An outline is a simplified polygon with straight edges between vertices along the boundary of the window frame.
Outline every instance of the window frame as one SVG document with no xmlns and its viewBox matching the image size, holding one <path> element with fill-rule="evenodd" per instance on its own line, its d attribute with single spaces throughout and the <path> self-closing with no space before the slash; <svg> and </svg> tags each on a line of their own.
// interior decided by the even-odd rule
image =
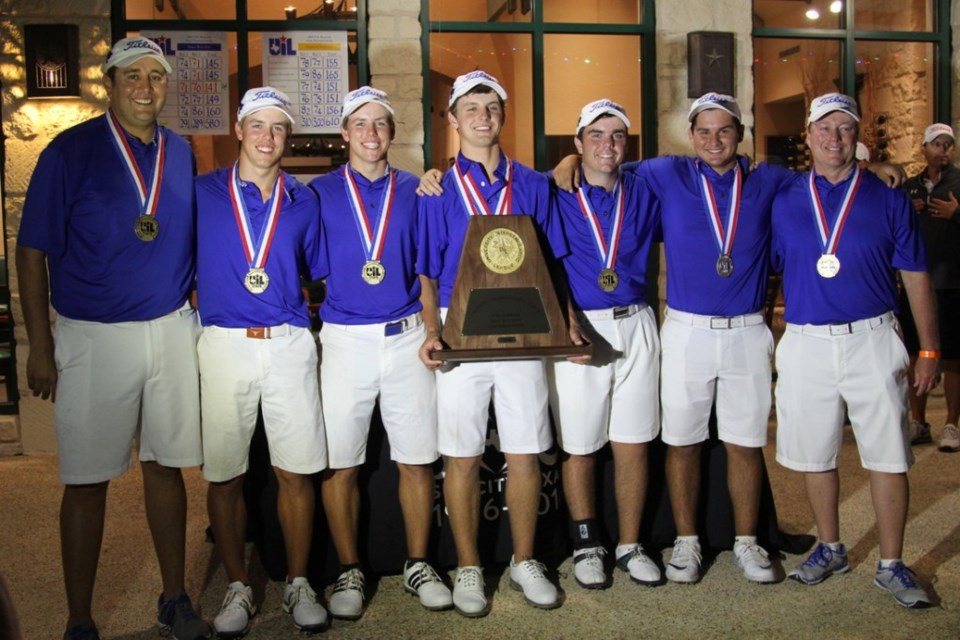
<svg viewBox="0 0 960 640">
<path fill-rule="evenodd" d="M 643 104 L 650 105 L 642 108 L 640 117 L 642 136 L 640 157 L 654 157 L 657 152 L 657 116 L 656 43 L 655 0 L 640 0 L 642 8 L 642 20 L 637 24 L 610 24 L 559 22 L 545 22 L 543 6 L 547 0 L 531 0 L 531 18 L 529 22 L 498 23 L 494 22 L 436 21 L 429 20 L 429 0 L 421 0 L 421 23 L 422 63 L 424 82 L 423 122 L 430 123 L 430 38 L 433 33 L 519 33 L 531 36 L 531 49 L 533 88 L 534 164 L 536 169 L 541 171 L 553 168 L 544 166 L 547 155 L 547 142 L 545 134 L 544 67 L 544 39 L 546 35 L 632 35 L 641 37 L 641 67 L 640 90 Z M 424 127 L 424 167 L 432 166 L 432 131 Z"/>
<path fill-rule="evenodd" d="M 870 41 L 934 43 L 935 57 L 934 66 L 937 76 L 934 82 L 934 120 L 939 122 L 952 120 L 951 103 L 951 63 L 950 0 L 934 0 L 934 30 L 929 32 L 874 30 L 857 29 L 854 21 L 856 0 L 845 0 L 843 9 L 844 15 L 842 23 L 853 27 L 846 26 L 838 29 L 764 27 L 754 26 L 751 33 L 753 39 L 764 38 L 795 39 L 795 40 L 814 39 L 839 41 L 842 75 L 841 92 L 852 96 L 856 96 L 856 41 Z"/>
</svg>

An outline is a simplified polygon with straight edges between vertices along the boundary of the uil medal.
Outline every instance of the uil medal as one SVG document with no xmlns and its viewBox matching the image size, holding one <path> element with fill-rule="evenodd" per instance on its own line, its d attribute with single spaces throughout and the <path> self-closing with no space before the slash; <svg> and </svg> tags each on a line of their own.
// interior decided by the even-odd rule
<svg viewBox="0 0 960 640">
<path fill-rule="evenodd" d="M 138 239 L 144 242 L 150 242 L 158 238 L 159 226 L 154 216 L 148 215 L 139 215 L 135 221 L 134 231 Z"/>
<path fill-rule="evenodd" d="M 823 254 L 817 261 L 816 266 L 817 272 L 821 277 L 829 279 L 835 277 L 839 271 L 840 267 L 840 263 L 837 257 L 832 254 Z"/>
<path fill-rule="evenodd" d="M 732 257 L 727 254 L 723 254 L 718 259 L 716 263 L 716 270 L 719 276 L 726 278 L 731 276 L 734 267 Z"/>
<path fill-rule="evenodd" d="M 384 280 L 385 274 L 385 269 L 382 263 L 376 260 L 367 260 L 362 268 L 361 276 L 365 282 L 371 285 L 378 285 Z"/>
<path fill-rule="evenodd" d="M 269 287 L 269 277 L 265 270 L 261 268 L 250 268 L 244 278 L 244 285 L 248 291 L 257 295 L 261 294 Z"/>
<path fill-rule="evenodd" d="M 606 292 L 613 292 L 618 287 L 619 279 L 617 272 L 613 269 L 605 268 L 600 273 L 598 277 L 598 284 L 601 289 Z"/>
</svg>

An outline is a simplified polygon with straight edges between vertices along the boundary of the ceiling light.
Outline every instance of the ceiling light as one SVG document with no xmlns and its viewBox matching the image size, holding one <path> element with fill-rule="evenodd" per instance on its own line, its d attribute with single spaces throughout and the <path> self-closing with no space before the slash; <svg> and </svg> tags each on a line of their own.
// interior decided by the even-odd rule
<svg viewBox="0 0 960 640">
<path fill-rule="evenodd" d="M 817 20 L 820 16 L 819 11 L 815 8 L 811 7 L 805 12 L 805 16 L 810 20 Z"/>
<path fill-rule="evenodd" d="M 841 0 L 833 0 L 829 7 L 830 12 L 835 14 L 840 13 L 843 7 Z"/>
</svg>

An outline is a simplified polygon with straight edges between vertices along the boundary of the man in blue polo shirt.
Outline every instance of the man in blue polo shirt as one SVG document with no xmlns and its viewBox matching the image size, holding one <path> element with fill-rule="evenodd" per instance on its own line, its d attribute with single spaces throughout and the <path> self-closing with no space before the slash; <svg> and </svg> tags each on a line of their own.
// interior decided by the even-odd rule
<svg viewBox="0 0 960 640">
<path fill-rule="evenodd" d="M 186 299 L 194 279 L 193 157 L 187 142 L 155 121 L 165 101 L 170 67 L 158 45 L 143 37 L 118 40 L 102 68 L 110 105 L 107 113 L 59 134 L 41 155 L 27 193 L 16 253 L 21 299 L 30 346 L 26 379 L 34 395 L 53 399 L 61 480 L 65 485 L 60 515 L 63 563 L 68 609 L 66 640 L 95 640 L 100 637 L 92 616 L 92 596 L 102 539 L 108 483 L 131 466 L 131 443 L 138 438 L 147 514 L 163 583 L 157 620 L 162 632 L 187 640 L 210 637 L 209 626 L 197 617 L 184 590 L 186 496 L 180 468 L 199 465 L 202 461 L 196 357 L 197 321 Z M 57 311 L 56 334 L 52 336 L 48 303 Z"/>
<path fill-rule="evenodd" d="M 629 121 L 622 106 L 604 98 L 584 105 L 578 120 L 575 143 L 581 155 L 583 179 L 577 192 L 558 191 L 554 198 L 571 252 L 562 260 L 573 304 L 571 339 L 578 344 L 588 340 L 594 346 L 592 359 L 549 362 L 550 398 L 559 443 L 565 453 L 562 466 L 564 493 L 571 519 L 574 577 L 584 588 L 601 589 L 610 585 L 603 559 L 606 553 L 597 530 L 595 496 L 595 453 L 610 441 L 615 467 L 615 492 L 618 511 L 619 541 L 615 551 L 616 564 L 639 584 L 654 585 L 661 583 L 660 570 L 639 545 L 639 534 L 647 487 L 647 443 L 659 435 L 659 341 L 654 313 L 646 304 L 646 272 L 652 244 L 659 233 L 660 207 L 639 176 L 619 172 L 626 150 Z"/>
<path fill-rule="evenodd" d="M 837 465 L 845 408 L 849 415 L 863 466 L 869 471 L 871 492 L 877 520 L 880 558 L 874 583 L 892 594 L 899 605 L 918 608 L 930 606 L 930 599 L 901 559 L 909 496 L 907 471 L 913 460 L 907 431 L 906 406 L 908 357 L 896 323 L 897 297 L 893 269 L 900 271 L 921 344 L 910 393 L 925 394 L 936 384 L 939 346 L 931 278 L 927 272 L 923 238 L 907 194 L 886 188 L 877 178 L 858 169 L 854 154 L 860 118 L 854 99 L 832 92 L 812 100 L 806 129 L 814 167 L 778 194 L 773 204 L 773 262 L 784 274 L 786 331 L 777 348 L 777 461 L 803 474 L 820 541 L 807 560 L 788 575 L 802 584 L 818 584 L 832 574 L 849 571 L 846 547 L 840 542 Z"/>
<path fill-rule="evenodd" d="M 534 559 L 534 542 L 541 482 L 538 454 L 552 445 L 548 419 L 546 375 L 543 360 L 471 362 L 446 367 L 429 355 L 442 347 L 442 320 L 449 304 L 471 215 L 531 215 L 558 259 L 567 253 L 561 227 L 551 215 L 548 179 L 503 155 L 498 140 L 505 118 L 506 92 L 496 79 L 480 70 L 457 77 L 449 100 L 448 122 L 457 130 L 461 149 L 452 168 L 442 177 L 443 195 L 421 199 L 421 224 L 417 263 L 423 289 L 424 321 L 428 335 L 419 352 L 423 363 L 437 372 L 439 450 L 445 459 L 445 497 L 459 562 L 452 600 L 457 611 L 470 618 L 486 615 L 488 608 L 477 545 L 480 503 L 479 468 L 486 441 L 489 402 L 493 399 L 501 447 L 509 467 L 506 494 L 514 552 L 510 567 L 511 586 L 524 592 L 525 600 L 533 606 L 550 609 L 560 605 L 557 589 L 545 576 L 543 565 Z"/>
<path fill-rule="evenodd" d="M 323 356 L 320 375 L 330 467 L 323 477 L 322 496 L 330 530 L 342 569 L 329 600 L 330 614 L 337 618 L 356 619 L 362 614 L 365 582 L 357 547 L 360 506 L 358 481 L 376 400 L 399 473 L 399 497 L 404 518 L 408 557 L 404 570 L 404 587 L 431 611 L 452 607 L 451 593 L 427 560 L 434 495 L 433 463 L 438 458 L 435 376 L 421 364 L 417 353 L 426 336 L 421 315 L 420 284 L 415 267 L 418 214 L 416 195 L 417 177 L 390 167 L 386 158 L 395 132 L 394 111 L 385 92 L 366 86 L 346 94 L 341 115 L 342 136 L 349 146 L 349 163 L 311 182 L 320 199 L 325 258 L 320 272 L 315 275 L 325 280 L 326 295 L 319 314 L 324 323 L 320 334 Z"/>
<path fill-rule="evenodd" d="M 318 356 L 300 280 L 320 272 L 321 238 L 317 195 L 279 167 L 294 120 L 288 96 L 268 86 L 247 91 L 240 103 L 235 131 L 241 146 L 237 163 L 197 178 L 197 295 L 203 331 L 198 346 L 203 424 L 204 477 L 209 481 L 208 508 L 218 550 L 229 580 L 226 596 L 214 622 L 219 638 L 242 637 L 256 611 L 244 554 L 246 520 L 243 481 L 259 409 L 262 413 L 271 461 L 278 482 L 277 511 L 284 539 L 288 575 L 282 604 L 298 629 L 307 633 L 325 630 L 329 618 L 306 578 L 315 508 L 314 486 L 310 475 L 325 469 L 327 460 L 317 374 Z"/>
</svg>

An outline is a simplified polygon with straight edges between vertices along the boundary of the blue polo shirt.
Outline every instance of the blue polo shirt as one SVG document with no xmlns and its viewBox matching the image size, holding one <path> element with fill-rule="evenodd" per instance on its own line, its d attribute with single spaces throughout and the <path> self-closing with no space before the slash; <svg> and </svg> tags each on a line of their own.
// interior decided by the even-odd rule
<svg viewBox="0 0 960 640">
<path fill-rule="evenodd" d="M 194 159 L 188 144 L 182 137 L 161 127 L 165 140 L 164 171 L 156 217 L 160 233 L 154 241 L 144 242 L 133 233 L 140 211 L 138 192 L 114 144 L 105 114 L 61 132 L 42 152 L 28 188 L 17 243 L 46 253 L 50 280 L 51 302 L 58 313 L 73 319 L 106 323 L 153 320 L 182 307 L 194 280 Z M 148 144 L 124 132 L 137 164 L 147 180 L 152 175 L 157 149 L 156 138 Z"/>
<path fill-rule="evenodd" d="M 443 194 L 439 196 L 428 196 L 420 198 L 421 223 L 419 233 L 416 273 L 438 280 L 439 307 L 448 307 L 470 218 L 457 188 L 453 171 L 447 171 L 441 181 Z M 551 210 L 549 181 L 546 177 L 513 160 L 511 181 L 512 187 L 510 215 L 531 215 L 547 245 L 543 247 L 546 260 L 563 258 L 568 251 L 560 221 Z M 507 158 L 501 153 L 500 161 L 494 173 L 498 180 L 491 186 L 481 164 L 471 161 L 459 153 L 456 161 L 464 173 L 471 176 L 491 211 L 495 209 L 501 190 L 506 188 L 505 177 Z"/>
<path fill-rule="evenodd" d="M 775 198 L 773 206 L 773 266 L 784 274 L 785 321 L 796 324 L 825 324 L 850 322 L 897 310 L 897 296 L 893 270 L 926 271 L 926 262 L 923 238 L 909 197 L 901 190 L 891 189 L 870 172 L 863 172 L 863 177 L 840 237 L 836 255 L 840 263 L 840 270 L 834 278 L 823 278 L 817 273 L 816 264 L 822 253 L 809 190 L 809 174 L 800 174 Z M 819 175 L 815 179 L 815 185 L 831 229 L 840 211 L 840 206 L 853 177 L 852 173 L 835 186 Z"/>
<path fill-rule="evenodd" d="M 310 327 L 307 303 L 302 291 L 301 278 L 313 279 L 320 268 L 321 241 L 318 202 L 313 191 L 285 172 L 283 200 L 270 250 L 264 268 L 269 278 L 268 288 L 260 294 L 250 293 L 243 284 L 249 267 L 230 197 L 231 167 L 225 167 L 199 177 L 196 181 L 197 209 L 197 280 L 198 307 L 202 324 L 231 328 L 272 326 L 287 324 L 302 327 Z M 252 183 L 241 182 L 241 193 L 247 208 L 254 247 L 258 247 L 269 210 L 268 204 L 263 201 L 258 187 Z"/>
<path fill-rule="evenodd" d="M 393 203 L 380 260 L 384 268 L 385 278 L 373 286 L 362 279 L 361 272 L 367 258 L 359 227 L 347 189 L 347 181 L 341 168 L 313 180 L 309 185 L 319 196 L 323 243 L 322 259 L 316 276 L 326 280 L 326 295 L 320 311 L 320 318 L 326 322 L 351 325 L 391 322 L 420 310 L 420 284 L 415 269 L 418 216 L 416 191 L 420 179 L 409 173 L 393 169 L 395 177 Z M 356 184 L 374 234 L 380 220 L 383 196 L 389 181 L 386 175 L 371 182 L 362 175 L 348 168 Z"/>
<path fill-rule="evenodd" d="M 578 308 L 585 310 L 602 309 L 645 302 L 647 281 L 646 272 L 652 244 L 660 231 L 660 206 L 642 178 L 628 172 L 622 176 L 624 216 L 614 268 L 619 278 L 618 286 L 613 292 L 605 292 L 598 284 L 598 276 L 604 265 L 590 222 L 582 211 L 577 194 L 556 189 L 554 204 L 560 216 L 570 251 L 563 261 L 571 294 Z M 585 193 L 601 229 L 604 240 L 609 247 L 611 241 L 611 232 L 616 216 L 616 194 L 596 186 L 588 186 Z"/>
<path fill-rule="evenodd" d="M 661 204 L 662 226 L 667 275 L 667 300 L 670 308 L 691 313 L 713 316 L 734 316 L 758 312 L 764 305 L 769 267 L 770 207 L 777 190 L 795 175 L 787 169 L 762 163 L 750 172 L 748 158 L 738 157 L 743 176 L 739 220 L 731 253 L 734 267 L 729 278 L 717 274 L 716 265 L 720 252 L 701 187 L 701 171 L 711 183 L 724 230 L 728 221 L 734 174 L 731 170 L 721 175 L 695 157 L 667 156 L 624 165 L 626 171 L 634 170 L 643 177 Z"/>
</svg>

